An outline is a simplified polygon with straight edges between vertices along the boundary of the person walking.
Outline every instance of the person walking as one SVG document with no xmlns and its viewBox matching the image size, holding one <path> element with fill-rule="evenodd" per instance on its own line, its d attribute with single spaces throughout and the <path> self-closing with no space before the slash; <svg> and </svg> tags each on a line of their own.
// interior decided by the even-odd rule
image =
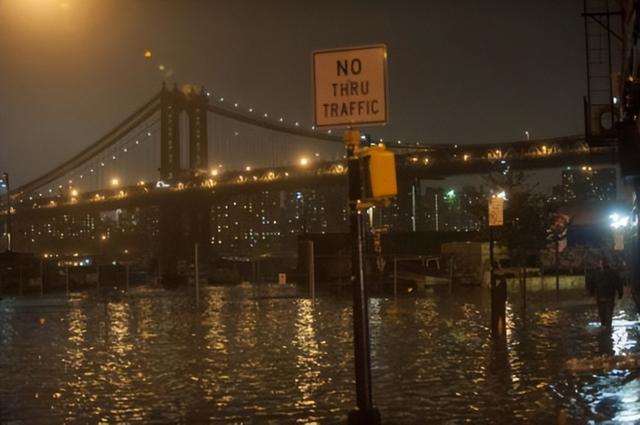
<svg viewBox="0 0 640 425">
<path fill-rule="evenodd" d="M 623 286 L 622 281 L 618 273 L 610 267 L 606 258 L 602 256 L 598 261 L 598 267 L 594 272 L 589 282 L 590 292 L 596 299 L 601 325 L 607 329 L 611 329 L 613 313 L 613 309 L 615 304 L 615 295 L 618 294 L 619 298 L 622 298 L 623 292 Z"/>
</svg>

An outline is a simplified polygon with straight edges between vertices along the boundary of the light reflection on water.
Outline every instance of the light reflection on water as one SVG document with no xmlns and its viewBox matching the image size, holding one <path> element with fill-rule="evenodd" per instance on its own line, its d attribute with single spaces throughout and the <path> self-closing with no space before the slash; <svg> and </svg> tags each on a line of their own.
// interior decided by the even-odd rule
<svg viewBox="0 0 640 425">
<path fill-rule="evenodd" d="M 61 298 L 21 298 L 0 300 L 0 422 L 35 423 L 137 422 L 150 423 L 343 423 L 354 402 L 351 306 L 350 296 L 319 297 L 314 305 L 310 299 L 276 298 L 279 288 L 207 287 L 198 310 L 191 293 L 138 287 L 129 293 L 73 294 L 68 303 Z M 372 361 L 374 380 L 374 398 L 386 423 L 403 424 L 436 423 L 555 423 L 560 409 L 565 409 L 571 423 L 635 423 L 640 421 L 640 389 L 637 371 L 620 369 L 571 373 L 564 367 L 567 359 L 587 359 L 598 354 L 621 355 L 638 352 L 639 326 L 632 315 L 619 310 L 610 336 L 593 325 L 597 316 L 595 306 L 582 303 L 557 304 L 553 297 L 536 296 L 527 305 L 526 319 L 519 299 L 513 297 L 507 307 L 507 332 L 504 340 L 492 341 L 487 327 L 489 302 L 486 292 L 466 290 L 451 296 L 447 292 L 395 299 L 375 298 L 370 303 Z"/>
</svg>

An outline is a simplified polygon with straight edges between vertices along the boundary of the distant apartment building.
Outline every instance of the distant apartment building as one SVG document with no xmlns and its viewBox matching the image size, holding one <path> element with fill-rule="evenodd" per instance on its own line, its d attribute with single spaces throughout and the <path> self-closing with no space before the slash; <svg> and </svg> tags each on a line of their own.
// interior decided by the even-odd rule
<svg viewBox="0 0 640 425">
<path fill-rule="evenodd" d="M 616 184 L 617 176 L 615 168 L 593 168 L 589 166 L 583 166 L 581 167 L 568 167 L 562 171 L 562 199 L 564 202 L 583 201 L 607 201 L 616 199 Z"/>
<path fill-rule="evenodd" d="M 348 208 L 346 192 L 343 188 L 329 187 L 331 188 L 308 189 L 296 191 L 263 191 L 255 194 L 238 196 L 226 202 L 213 205 L 211 209 L 211 244 L 214 251 L 223 254 L 257 255 L 263 253 L 273 253 L 289 251 L 295 251 L 298 235 L 304 233 L 336 233 L 348 231 Z"/>
<path fill-rule="evenodd" d="M 465 187 L 460 190 L 440 188 L 417 184 L 414 186 L 408 185 L 404 187 L 400 187 L 398 195 L 392 205 L 382 209 L 374 218 L 374 225 L 387 225 L 392 232 L 431 231 L 474 231 L 480 228 L 479 210 L 486 201 L 481 191 L 473 187 Z"/>
<path fill-rule="evenodd" d="M 437 209 L 433 208 L 433 215 L 435 219 L 430 222 L 437 221 L 437 228 L 427 229 L 425 230 L 433 230 L 453 232 L 459 232 L 476 231 L 480 229 L 481 223 L 481 215 L 486 205 L 486 200 L 482 192 L 474 187 L 468 186 L 459 190 L 451 189 L 442 190 L 437 199 Z M 434 204 L 437 197 L 434 196 Z M 427 196 L 428 200 L 432 196 Z"/>
</svg>

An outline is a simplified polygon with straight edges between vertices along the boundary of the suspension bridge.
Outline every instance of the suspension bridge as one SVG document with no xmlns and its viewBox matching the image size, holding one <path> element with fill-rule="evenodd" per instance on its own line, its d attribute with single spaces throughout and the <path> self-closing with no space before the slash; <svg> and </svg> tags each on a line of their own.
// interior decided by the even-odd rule
<svg viewBox="0 0 640 425">
<path fill-rule="evenodd" d="M 265 199 L 264 194 L 291 191 L 297 192 L 324 187 L 335 188 L 346 187 L 346 165 L 341 137 L 330 130 L 308 127 L 215 97 L 203 88 L 194 86 L 167 88 L 163 89 L 97 141 L 51 170 L 11 191 L 12 216 L 17 228 L 14 246 L 38 252 L 44 249 L 36 240 L 45 235 L 54 235 L 54 240 L 86 238 L 95 241 L 105 238 L 104 230 L 96 229 L 96 215 L 111 211 L 154 209 L 152 223 L 158 228 L 150 232 L 160 241 L 152 244 L 169 263 L 196 242 L 204 246 L 215 245 L 215 235 L 224 233 L 225 229 L 212 223 L 212 211 L 240 196 L 262 196 L 262 203 L 270 202 L 274 205 L 282 200 Z M 488 173 L 497 170 L 518 170 L 614 162 L 614 152 L 609 148 L 590 149 L 582 135 L 540 140 L 525 140 L 508 143 L 471 144 L 436 144 L 376 139 L 366 136 L 362 144 L 384 143 L 397 152 L 397 173 L 401 190 L 421 180 L 440 179 L 453 175 Z M 81 220 L 85 229 L 76 230 L 69 224 Z M 141 226 L 142 218 L 132 219 L 131 227 Z M 314 198 L 308 196 L 304 208 L 309 209 Z M 267 215 L 264 204 L 255 215 Z M 68 230 L 51 230 L 62 225 Z"/>
</svg>

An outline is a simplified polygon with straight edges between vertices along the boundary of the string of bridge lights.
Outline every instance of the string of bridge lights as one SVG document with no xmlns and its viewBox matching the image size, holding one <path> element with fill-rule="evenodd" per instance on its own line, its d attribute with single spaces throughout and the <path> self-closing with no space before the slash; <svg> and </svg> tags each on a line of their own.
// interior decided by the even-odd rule
<svg viewBox="0 0 640 425">
<path fill-rule="evenodd" d="M 460 158 L 466 162 L 475 159 L 500 160 L 501 165 L 506 165 L 504 158 L 509 154 L 501 149 L 489 149 L 483 157 L 474 158 L 470 153 L 453 154 L 454 158 Z M 545 156 L 557 153 L 555 147 L 542 144 L 534 148 L 533 155 L 540 156 Z M 409 149 L 424 146 L 422 141 L 408 142 L 399 139 L 386 143 L 389 145 L 398 146 Z M 243 110 L 238 102 L 231 103 L 222 96 L 217 97 L 211 91 L 207 91 L 205 95 L 221 104 L 231 104 L 235 110 Z M 258 118 L 266 120 L 273 116 L 269 112 L 257 113 L 254 107 L 250 107 L 245 110 L 251 114 L 256 114 Z M 427 155 L 420 159 L 414 156 L 410 158 L 410 162 L 419 163 L 425 166 L 431 164 L 431 159 Z M 284 116 L 280 115 L 277 119 L 271 119 L 286 127 L 288 122 Z M 314 132 L 321 131 L 314 124 L 309 127 Z M 293 121 L 293 126 L 297 128 L 301 127 L 300 121 Z M 502 170 L 503 173 L 508 173 L 511 168 L 507 165 L 506 170 Z M 385 143 L 384 138 L 378 138 L 378 143 Z M 525 132 L 527 141 L 529 141 L 529 131 Z M 332 134 L 332 129 L 327 129 L 326 134 Z M 459 144 L 453 144 L 454 149 L 459 149 Z M 366 140 L 367 136 L 363 135 L 361 140 Z M 376 143 L 371 142 L 372 145 Z"/>
<path fill-rule="evenodd" d="M 227 105 L 228 104 L 232 105 L 234 109 L 237 109 L 252 114 L 256 114 L 257 118 L 267 119 L 274 116 L 279 117 L 276 119 L 272 119 L 272 121 L 281 124 L 286 127 L 286 125 L 289 121 L 282 115 L 273 115 L 268 112 L 258 113 L 255 108 L 251 107 L 245 109 L 241 108 L 239 102 L 225 102 L 225 96 L 216 97 L 212 91 L 206 91 L 206 96 L 219 103 Z M 301 128 L 302 126 L 299 121 L 292 121 L 293 127 Z M 308 127 L 311 131 L 318 132 L 322 132 L 314 125 Z M 398 146 L 403 144 L 403 140 L 398 140 L 395 142 Z M 326 130 L 326 134 L 333 134 L 333 129 Z M 383 143 L 384 139 L 379 137 L 378 142 Z M 420 145 L 422 142 L 416 142 L 415 145 Z M 367 137 L 366 136 L 362 136 L 363 140 Z"/>
<path fill-rule="evenodd" d="M 242 110 L 238 102 L 226 103 L 224 96 L 216 97 L 211 91 L 207 91 L 206 96 L 222 104 L 232 104 L 234 109 Z M 504 154 L 502 150 L 498 149 L 488 151 L 488 158 L 493 159 L 501 159 Z M 405 146 L 409 149 L 416 146 L 421 146 L 422 142 L 405 143 L 399 139 L 395 141 L 395 145 Z M 245 110 L 249 113 L 256 113 L 258 118 L 268 119 L 270 116 L 268 112 L 261 113 L 257 113 L 252 106 Z M 413 162 L 422 162 L 423 165 L 429 165 L 430 161 L 429 157 L 425 156 L 421 161 L 416 157 L 409 159 Z M 471 160 L 472 156 L 468 152 L 460 155 L 465 162 Z M 286 127 L 284 116 L 280 116 L 276 122 Z M 543 153 L 550 153 L 550 151 L 544 144 L 541 149 Z M 300 127 L 300 121 L 293 121 L 293 127 Z M 320 131 L 314 124 L 309 127 L 313 131 Z M 384 142 L 384 138 L 379 138 L 378 140 L 379 144 Z M 332 134 L 332 129 L 327 129 L 326 134 Z M 362 134 L 361 139 L 366 140 L 367 136 Z M 247 166 L 245 171 L 250 171 L 251 167 Z M 454 148 L 457 149 L 459 145 L 454 143 Z M 454 158 L 458 158 L 458 155 L 454 153 Z M 505 161 L 501 160 L 501 164 L 504 165 Z M 507 166 L 506 172 L 510 171 L 508 166 Z M 376 143 L 370 142 L 373 146 Z"/>
<path fill-rule="evenodd" d="M 123 139 L 125 142 L 120 141 L 113 144 L 113 149 L 102 151 L 103 157 L 95 162 L 96 165 L 85 168 L 79 173 L 77 169 L 63 177 L 57 179 L 57 183 L 63 180 L 67 180 L 65 184 L 58 183 L 44 190 L 50 194 L 57 190 L 62 190 L 67 183 L 71 187 L 74 181 L 74 176 L 81 180 L 90 175 L 94 175 L 99 169 L 107 166 L 110 161 L 116 161 L 122 158 L 121 154 L 127 154 L 134 148 L 142 144 L 153 136 L 153 127 L 159 123 L 159 117 L 145 124 L 138 132 L 133 135 Z M 43 192 L 38 192 L 38 197 L 44 197 Z M 28 197 L 29 201 L 33 201 L 34 195 Z M 19 203 L 24 203 L 24 199 L 20 199 Z"/>
<path fill-rule="evenodd" d="M 265 120 L 275 116 L 268 112 L 258 113 L 253 107 L 245 108 L 247 109 L 241 108 L 239 103 L 226 101 L 224 96 L 216 97 L 212 91 L 206 91 L 206 96 L 221 104 L 228 105 L 232 105 L 234 109 L 235 109 L 252 114 L 256 114 L 256 117 Z M 398 146 L 406 146 L 407 148 L 411 148 L 415 146 L 423 146 L 423 141 L 408 142 L 398 139 L 389 143 Z M 284 116 L 275 115 L 278 119 L 272 119 L 272 121 L 281 124 L 286 127 L 288 122 Z M 310 125 L 309 130 L 316 132 L 321 132 L 315 125 Z M 301 127 L 300 121 L 292 121 L 293 126 L 297 128 Z M 333 134 L 332 128 L 325 131 L 328 134 Z M 384 143 L 384 138 L 378 138 L 378 143 Z M 361 135 L 362 140 L 366 140 L 367 136 Z M 454 148 L 458 148 L 458 144 L 454 144 Z M 546 150 L 546 146 L 542 146 L 543 151 Z"/>
</svg>

